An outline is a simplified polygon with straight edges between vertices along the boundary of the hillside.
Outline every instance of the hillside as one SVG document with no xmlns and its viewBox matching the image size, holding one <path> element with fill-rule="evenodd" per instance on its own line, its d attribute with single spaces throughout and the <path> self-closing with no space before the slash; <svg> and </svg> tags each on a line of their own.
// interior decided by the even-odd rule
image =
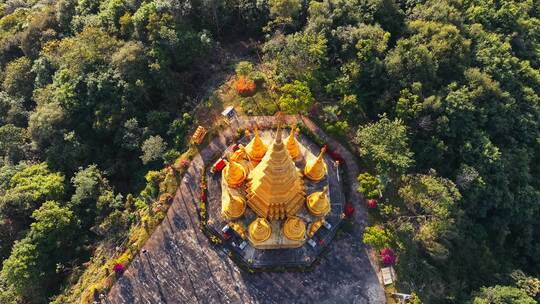
<svg viewBox="0 0 540 304">
<path fill-rule="evenodd" d="M 396 291 L 416 294 L 415 301 L 429 303 L 536 303 L 540 298 L 540 1 L 530 0 L 254 0 L 232 1 L 148 0 L 0 0 L 0 303 L 81 303 L 95 290 L 108 290 L 114 282 L 113 265 L 128 264 L 164 217 L 170 200 L 197 149 L 188 141 L 197 124 L 209 127 L 208 139 L 223 129 L 216 119 L 224 105 L 235 105 L 241 115 L 272 115 L 279 111 L 307 116 L 357 156 L 360 170 L 358 191 L 368 200 L 352 202 L 369 210 L 366 230 L 349 236 L 367 243 L 371 253 L 382 264 L 393 265 L 397 273 Z"/>
</svg>

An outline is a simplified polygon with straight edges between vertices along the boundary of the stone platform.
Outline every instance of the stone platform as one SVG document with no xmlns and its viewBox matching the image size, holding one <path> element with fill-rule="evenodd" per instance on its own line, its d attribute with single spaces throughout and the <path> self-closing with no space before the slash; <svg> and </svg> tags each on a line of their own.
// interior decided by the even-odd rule
<svg viewBox="0 0 540 304">
<path fill-rule="evenodd" d="M 211 173 L 210 168 L 206 171 L 208 192 L 207 196 L 208 202 L 208 226 L 215 235 L 221 236 L 224 248 L 234 257 L 236 261 L 251 269 L 304 268 L 315 262 L 318 256 L 330 243 L 341 223 L 345 198 L 340 180 L 338 178 L 338 169 L 336 164 L 328 155 L 324 155 L 324 159 L 327 169 L 327 174 L 324 179 L 318 182 L 314 182 L 308 179 L 304 179 L 304 187 L 306 196 L 314 192 L 322 191 L 323 187 L 328 186 L 331 209 L 330 213 L 325 217 L 325 221 L 330 224 L 329 228 L 321 227 L 312 238 L 307 237 L 303 242 L 296 242 L 288 240 L 283 234 L 282 229 L 283 221 L 271 221 L 272 231 L 271 238 L 261 245 L 270 247 L 276 244 L 281 244 L 289 248 L 271 249 L 261 249 L 255 248 L 246 240 L 242 239 L 230 229 L 223 233 L 223 229 L 229 222 L 221 216 L 221 206 L 224 193 L 222 189 L 224 185 L 221 172 Z M 296 138 L 300 144 L 302 158 L 295 163 L 298 169 L 303 169 L 307 160 L 314 158 L 319 154 L 321 148 L 300 133 Z M 311 224 L 318 219 L 308 212 L 304 203 L 297 216 L 304 220 L 308 231 Z M 243 217 L 235 221 L 241 224 L 246 228 L 258 216 L 248 207 Z M 269 147 L 276 134 L 275 128 L 258 131 L 262 139 Z M 250 140 L 243 137 L 236 143 L 246 145 Z M 224 153 L 230 152 L 232 148 L 231 144 Z"/>
</svg>

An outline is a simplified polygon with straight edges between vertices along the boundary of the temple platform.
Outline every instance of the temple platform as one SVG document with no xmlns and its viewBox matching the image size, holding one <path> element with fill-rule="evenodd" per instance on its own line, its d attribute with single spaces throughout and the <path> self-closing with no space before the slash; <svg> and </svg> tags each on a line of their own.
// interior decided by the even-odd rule
<svg viewBox="0 0 540 304">
<path fill-rule="evenodd" d="M 214 233 L 222 237 L 224 248 L 235 261 L 252 269 L 302 268 L 313 264 L 317 258 L 331 242 L 343 218 L 343 209 L 345 201 L 341 180 L 338 176 L 338 168 L 335 162 L 326 154 L 323 159 L 327 167 L 327 174 L 323 180 L 316 182 L 304 178 L 304 188 L 306 196 L 314 192 L 322 191 L 323 187 L 328 186 L 328 193 L 332 211 L 325 217 L 325 224 L 319 228 L 313 237 L 306 235 L 304 239 L 299 241 L 293 241 L 286 238 L 283 234 L 283 221 L 270 221 L 272 233 L 269 239 L 262 243 L 255 246 L 249 242 L 247 238 L 243 239 L 231 229 L 225 232 L 223 230 L 230 222 L 222 217 L 221 210 L 222 200 L 229 199 L 227 193 L 223 191 L 227 186 L 223 180 L 221 173 L 211 173 L 209 169 L 205 172 L 207 178 L 208 226 Z M 295 162 L 296 167 L 300 169 L 304 168 L 306 161 L 317 156 L 321 148 L 309 140 L 306 136 L 300 134 L 296 137 L 300 145 L 302 158 Z M 304 203 L 296 216 L 300 217 L 306 224 L 306 230 L 309 231 L 311 226 L 318 218 L 309 213 Z M 247 230 L 249 224 L 258 216 L 248 207 L 243 216 L 235 221 Z M 260 136 L 268 145 L 275 135 L 275 129 L 260 130 Z M 237 143 L 246 145 L 250 139 L 243 137 Z M 232 192 L 245 193 L 245 188 L 237 188 Z M 229 146 L 224 155 L 231 150 L 233 146 Z"/>
</svg>

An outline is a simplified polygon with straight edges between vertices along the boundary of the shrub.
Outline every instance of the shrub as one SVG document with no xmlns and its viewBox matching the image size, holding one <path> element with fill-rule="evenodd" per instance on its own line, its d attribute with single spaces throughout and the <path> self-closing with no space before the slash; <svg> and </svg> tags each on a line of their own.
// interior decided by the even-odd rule
<svg viewBox="0 0 540 304">
<path fill-rule="evenodd" d="M 245 61 L 241 61 L 236 65 L 235 70 L 237 76 L 250 77 L 253 71 L 253 65 L 251 62 Z"/>
<path fill-rule="evenodd" d="M 242 76 L 240 77 L 239 77 L 235 83 L 235 87 L 238 93 L 242 96 L 249 96 L 254 94 L 256 90 L 256 85 L 254 81 Z"/>
<path fill-rule="evenodd" d="M 375 198 L 379 196 L 379 189 L 383 189 L 382 183 L 379 177 L 374 176 L 366 172 L 359 175 L 358 178 L 359 186 L 357 191 L 363 194 L 366 198 L 370 199 Z"/>
<path fill-rule="evenodd" d="M 380 250 L 386 246 L 387 246 L 390 241 L 390 238 L 384 229 L 380 226 L 373 226 L 369 227 L 366 227 L 363 236 L 363 242 L 370 245 L 371 246 L 376 250 Z"/>
<path fill-rule="evenodd" d="M 385 248 L 381 250 L 380 254 L 381 260 L 385 266 L 387 266 L 394 265 L 396 260 L 394 253 L 391 248 Z"/>
</svg>

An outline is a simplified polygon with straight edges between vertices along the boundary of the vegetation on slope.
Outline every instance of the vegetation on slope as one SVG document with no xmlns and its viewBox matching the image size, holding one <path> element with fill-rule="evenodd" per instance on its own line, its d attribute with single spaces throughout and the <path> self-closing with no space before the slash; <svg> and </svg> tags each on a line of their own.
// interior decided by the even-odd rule
<svg viewBox="0 0 540 304">
<path fill-rule="evenodd" d="M 368 229 L 370 243 L 395 248 L 399 290 L 416 293 L 424 302 L 527 303 L 539 300 L 540 250 L 540 3 L 533 0 L 332 0 L 310 1 L 288 0 L 245 1 L 116 0 L 0 1 L 0 212 L 0 303 L 45 303 L 66 289 L 58 299 L 77 301 L 70 286 L 92 277 L 90 272 L 81 276 L 83 264 L 99 255 L 106 258 L 155 207 L 160 181 L 147 172 L 175 159 L 187 146 L 185 138 L 195 118 L 189 114 L 202 96 L 200 83 L 212 73 L 209 67 L 220 62 L 214 57 L 219 45 L 251 38 L 261 41 L 259 62 L 237 66 L 239 98 L 246 113 L 272 113 L 277 110 L 308 114 L 320 121 L 329 134 L 349 141 L 369 174 L 360 175 L 362 189 L 369 198 L 376 197 L 379 183 L 383 198 L 371 215 L 378 228 Z"/>
</svg>

